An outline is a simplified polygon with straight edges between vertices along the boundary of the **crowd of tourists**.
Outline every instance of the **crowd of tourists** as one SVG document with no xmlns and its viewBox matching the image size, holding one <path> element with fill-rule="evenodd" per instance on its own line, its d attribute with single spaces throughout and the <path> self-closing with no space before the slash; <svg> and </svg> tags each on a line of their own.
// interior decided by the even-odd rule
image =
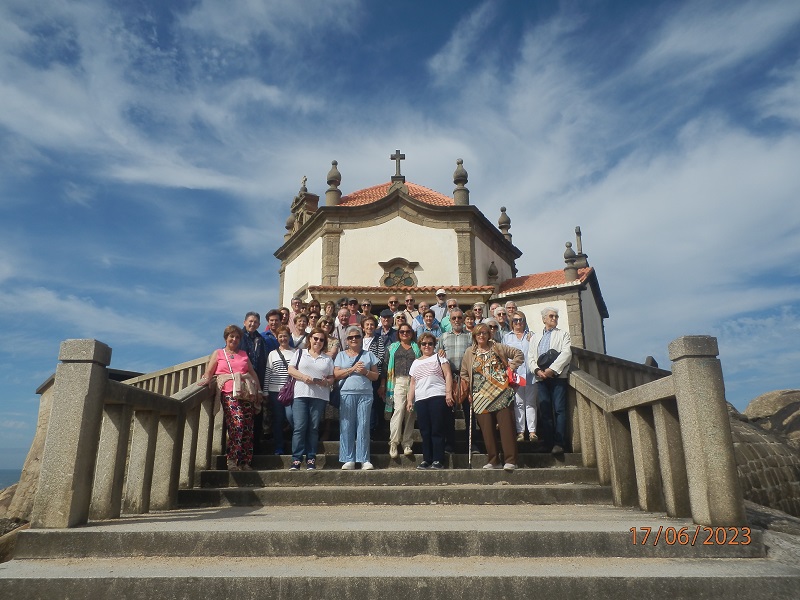
<svg viewBox="0 0 800 600">
<path fill-rule="evenodd" d="M 558 327 L 558 309 L 549 307 L 541 311 L 542 326 L 529 326 L 526 316 L 513 301 L 488 305 L 479 302 L 464 310 L 440 288 L 432 304 L 406 294 L 402 307 L 397 296 L 390 296 L 386 306 L 373 307 L 371 301 L 345 297 L 337 303 L 292 298 L 291 307 L 268 310 L 263 332 L 258 312 L 247 312 L 242 327 L 230 325 L 223 331 L 224 346 L 212 353 L 199 384 L 211 386 L 215 395 L 215 410 L 222 409 L 227 436 L 227 468 L 231 471 L 252 470 L 253 455 L 267 451 L 266 440 L 271 438 L 271 451 L 278 455 L 291 452 L 290 470 L 315 470 L 319 441 L 329 439 L 338 419 L 341 470 L 371 470 L 370 441 L 388 420 L 389 457 L 414 456 L 412 435 L 416 423 L 422 438 L 422 458 L 416 469 L 443 469 L 447 452 L 453 452 L 455 432 L 454 408 L 462 408 L 469 432 L 479 427 L 488 460 L 482 468 L 513 470 L 517 467 L 517 443 L 526 439 L 557 455 L 565 451 L 567 374 L 572 355 L 569 332 Z M 286 447 L 284 434 L 291 432 L 291 448 Z"/>
</svg>

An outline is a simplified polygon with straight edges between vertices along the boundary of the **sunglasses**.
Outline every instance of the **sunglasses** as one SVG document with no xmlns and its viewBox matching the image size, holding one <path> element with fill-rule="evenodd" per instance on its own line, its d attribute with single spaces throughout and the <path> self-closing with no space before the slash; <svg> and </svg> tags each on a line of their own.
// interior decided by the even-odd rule
<svg viewBox="0 0 800 600">
<path fill-rule="evenodd" d="M 358 335 L 355 335 L 351 336 L 347 336 L 347 340 L 350 341 L 357 340 L 362 338 L 362 336 Z"/>
<path fill-rule="evenodd" d="M 405 303 L 412 303 L 415 301 L 412 299 L 407 299 L 406 298 Z"/>
<path fill-rule="evenodd" d="M 422 347 L 434 346 L 436 345 L 432 342 L 421 342 L 419 345 Z"/>
<path fill-rule="evenodd" d="M 399 335 L 411 335 L 412 333 L 412 331 L 408 330 L 400 330 L 398 331 Z"/>
<path fill-rule="evenodd" d="M 321 343 L 325 341 L 325 338 L 320 337 L 316 336 L 312 336 L 312 341 Z"/>
<path fill-rule="evenodd" d="M 489 328 L 492 329 L 498 329 L 498 326 L 494 325 L 489 325 Z"/>
<path fill-rule="evenodd" d="M 462 316 L 452 316 L 451 319 L 451 321 L 456 320 L 454 321 L 464 320 L 464 317 Z"/>
<path fill-rule="evenodd" d="M 518 318 L 514 318 L 513 320 L 512 318 L 512 323 L 520 323 L 524 322 L 524 319 Z"/>
</svg>

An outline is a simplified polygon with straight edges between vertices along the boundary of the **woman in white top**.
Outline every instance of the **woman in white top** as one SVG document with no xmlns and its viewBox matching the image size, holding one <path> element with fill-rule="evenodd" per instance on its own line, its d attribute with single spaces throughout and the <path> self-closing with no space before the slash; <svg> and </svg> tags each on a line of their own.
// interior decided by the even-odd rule
<svg viewBox="0 0 800 600">
<path fill-rule="evenodd" d="M 289 345 L 291 335 L 288 327 L 279 326 L 274 333 L 279 344 L 279 348 L 270 352 L 267 359 L 264 391 L 269 395 L 271 411 L 271 425 L 274 447 L 274 455 L 283 455 L 285 446 L 283 436 L 284 425 L 288 421 L 290 427 L 293 427 L 292 406 L 283 406 L 278 400 L 278 393 L 288 378 L 288 366 L 293 363 L 295 352 Z"/>
<path fill-rule="evenodd" d="M 408 411 L 414 409 L 417 414 L 417 422 L 422 437 L 423 461 L 416 467 L 420 470 L 444 468 L 446 416 L 447 408 L 453 406 L 452 377 L 448 358 L 439 356 L 435 351 L 436 337 L 430 333 L 423 333 L 417 341 L 423 355 L 413 362 L 409 373 L 410 381 L 406 407 Z"/>
<path fill-rule="evenodd" d="M 334 365 L 330 357 L 325 354 L 325 346 L 327 342 L 327 334 L 321 329 L 317 328 L 310 333 L 310 347 L 306 350 L 298 350 L 300 357 L 296 367 L 297 357 L 288 368 L 288 373 L 297 380 L 294 389 L 293 413 L 292 462 L 289 470 L 296 471 L 300 469 L 302 457 L 306 455 L 306 470 L 316 469 L 316 454 L 319 438 L 319 426 L 329 399 L 330 387 L 334 380 Z"/>
</svg>

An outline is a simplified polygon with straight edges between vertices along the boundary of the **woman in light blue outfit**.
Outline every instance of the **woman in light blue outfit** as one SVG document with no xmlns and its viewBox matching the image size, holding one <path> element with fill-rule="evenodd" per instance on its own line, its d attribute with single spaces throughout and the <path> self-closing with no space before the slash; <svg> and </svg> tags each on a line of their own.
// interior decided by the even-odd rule
<svg viewBox="0 0 800 600">
<path fill-rule="evenodd" d="M 528 378 L 525 362 L 517 370 L 517 374 L 526 378 L 528 384 L 515 388 L 515 415 L 517 438 L 518 443 L 525 440 L 524 436 L 527 422 L 529 440 L 534 442 L 539 440 L 536 433 L 537 423 L 537 407 L 533 377 Z M 531 334 L 527 326 L 525 315 L 520 310 L 509 314 L 512 326 L 512 331 L 505 334 L 503 340 L 503 344 L 520 349 L 527 358 Z"/>
<path fill-rule="evenodd" d="M 357 463 L 361 463 L 363 470 L 370 470 L 374 468 L 370 460 L 370 442 L 369 431 L 373 391 L 372 382 L 379 378 L 378 359 L 373 353 L 363 350 L 362 343 L 363 333 L 359 326 L 350 326 L 345 330 L 346 348 L 337 354 L 334 364 L 334 375 L 337 380 L 344 380 L 341 385 L 340 416 L 340 449 L 339 460 L 343 463 L 342 470 L 354 470 Z"/>
</svg>

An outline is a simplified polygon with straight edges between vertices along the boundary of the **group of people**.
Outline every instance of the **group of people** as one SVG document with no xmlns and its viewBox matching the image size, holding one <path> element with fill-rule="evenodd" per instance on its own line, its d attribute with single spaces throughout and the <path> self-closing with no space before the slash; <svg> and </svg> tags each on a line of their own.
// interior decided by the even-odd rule
<svg viewBox="0 0 800 600">
<path fill-rule="evenodd" d="M 260 314 L 248 312 L 242 328 L 230 324 L 224 331 L 225 346 L 212 353 L 199 385 L 214 385 L 227 429 L 227 466 L 230 471 L 251 470 L 252 455 L 260 453 L 265 426 L 272 431 L 275 454 L 285 454 L 283 428 L 291 429 L 291 470 L 314 470 L 321 427 L 330 419 L 339 419 L 341 468 L 371 470 L 370 433 L 381 426 L 384 411 L 389 421 L 389 454 L 413 456 L 412 439 L 415 418 L 422 437 L 422 459 L 417 469 L 444 469 L 445 453 L 452 448 L 455 429 L 453 407 L 461 404 L 470 431 L 476 423 L 480 427 L 488 459 L 484 468 L 514 470 L 517 462 L 517 442 L 527 439 L 541 443 L 554 454 L 564 453 L 566 429 L 566 379 L 571 357 L 571 342 L 568 331 L 558 328 L 558 310 L 551 307 L 542 310 L 543 327 L 529 328 L 525 316 L 511 300 L 504 305 L 477 303 L 465 311 L 440 288 L 433 303 L 420 302 L 416 309 L 413 295 L 406 295 L 403 309 L 394 295 L 389 297 L 387 306 L 374 315 L 371 301 L 344 298 L 337 303 L 291 299 L 291 309 L 273 309 L 266 314 L 267 328 L 260 332 Z M 502 461 L 494 431 L 499 430 Z M 295 385 L 286 402 L 287 383 Z"/>
</svg>

